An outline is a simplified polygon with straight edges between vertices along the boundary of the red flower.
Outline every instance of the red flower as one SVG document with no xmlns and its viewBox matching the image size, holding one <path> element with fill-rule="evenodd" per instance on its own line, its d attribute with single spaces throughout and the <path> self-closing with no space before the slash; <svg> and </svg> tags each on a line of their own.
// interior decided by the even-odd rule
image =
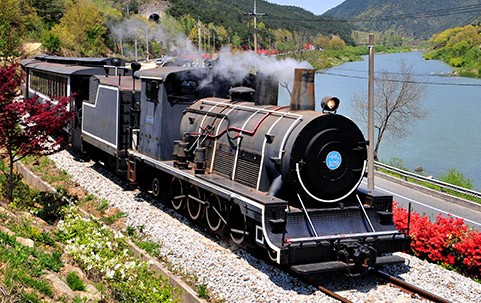
<svg viewBox="0 0 481 303">
<path fill-rule="evenodd" d="M 409 233 L 412 238 L 411 247 L 413 254 L 427 260 L 446 265 L 452 265 L 460 272 L 477 277 L 481 277 L 481 236 L 479 231 L 471 229 L 465 224 L 463 219 L 455 218 L 449 215 L 445 217 L 438 215 L 435 222 L 430 222 L 428 218 L 412 212 Z M 393 202 L 393 219 L 396 226 L 400 231 L 407 231 L 408 222 L 408 211 L 402 208 L 398 208 L 397 203 Z"/>
</svg>

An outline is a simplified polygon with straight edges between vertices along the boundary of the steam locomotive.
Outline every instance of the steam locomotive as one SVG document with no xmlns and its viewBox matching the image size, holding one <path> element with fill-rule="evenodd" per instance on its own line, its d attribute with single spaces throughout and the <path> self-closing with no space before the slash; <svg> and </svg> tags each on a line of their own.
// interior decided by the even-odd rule
<svg viewBox="0 0 481 303">
<path fill-rule="evenodd" d="M 408 249 L 410 238 L 396 229 L 392 219 L 392 197 L 363 189 L 359 187 L 365 173 L 368 142 L 352 120 L 336 113 L 340 100 L 332 96 L 322 99 L 322 112 L 315 112 L 314 85 L 314 69 L 296 69 L 290 106 L 278 106 L 277 82 L 271 76 L 258 73 L 236 81 L 215 74 L 211 67 L 176 66 L 172 65 L 142 70 L 136 61 L 126 68 L 125 61 L 113 58 L 90 59 L 39 56 L 21 62 L 26 74 L 25 95 L 38 94 L 45 98 L 61 94 L 75 94 L 70 107 L 78 114 L 68 131 L 72 147 L 100 161 L 131 182 L 147 188 L 152 195 L 169 203 L 173 208 L 216 233 L 227 235 L 239 246 L 264 249 L 272 261 L 288 267 L 299 274 L 311 274 L 332 271 L 362 272 L 375 266 L 405 262 L 402 258 L 389 254 Z"/>
</svg>

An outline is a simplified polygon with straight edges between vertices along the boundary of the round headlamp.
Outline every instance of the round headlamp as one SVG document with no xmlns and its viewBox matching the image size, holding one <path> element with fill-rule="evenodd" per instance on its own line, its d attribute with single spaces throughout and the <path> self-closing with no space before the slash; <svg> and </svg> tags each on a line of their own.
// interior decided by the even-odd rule
<svg viewBox="0 0 481 303">
<path fill-rule="evenodd" d="M 337 97 L 324 97 L 321 102 L 321 107 L 323 112 L 330 112 L 335 113 L 339 107 L 340 101 Z"/>
</svg>

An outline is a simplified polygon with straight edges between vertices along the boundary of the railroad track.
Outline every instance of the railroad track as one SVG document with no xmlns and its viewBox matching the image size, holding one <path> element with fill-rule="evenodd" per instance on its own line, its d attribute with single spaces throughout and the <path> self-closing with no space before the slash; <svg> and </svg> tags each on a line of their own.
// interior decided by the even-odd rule
<svg viewBox="0 0 481 303">
<path fill-rule="evenodd" d="M 375 270 L 374 273 L 378 276 L 387 281 L 393 286 L 400 289 L 404 292 L 410 294 L 414 294 L 418 295 L 422 298 L 433 302 L 440 303 L 447 303 L 452 302 L 436 295 L 420 288 L 412 284 L 410 284 L 400 279 L 390 275 L 380 270 Z"/>
<path fill-rule="evenodd" d="M 377 276 L 386 281 L 393 287 L 397 288 L 406 293 L 410 295 L 414 295 L 418 296 L 423 299 L 433 302 L 440 303 L 450 303 L 451 301 L 445 299 L 427 291 L 420 288 L 412 284 L 410 284 L 400 279 L 390 275 L 380 270 L 373 270 L 372 272 Z M 342 296 L 331 290 L 320 285 L 315 285 L 311 283 L 319 290 L 325 294 L 343 303 L 352 303 L 352 301 L 347 298 Z"/>
</svg>

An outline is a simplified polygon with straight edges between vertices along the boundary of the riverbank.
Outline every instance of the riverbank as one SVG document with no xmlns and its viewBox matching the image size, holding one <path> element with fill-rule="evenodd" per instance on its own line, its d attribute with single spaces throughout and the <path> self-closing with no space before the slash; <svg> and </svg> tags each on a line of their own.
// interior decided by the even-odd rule
<svg viewBox="0 0 481 303">
<path fill-rule="evenodd" d="M 433 45 L 431 49 L 423 55 L 424 59 L 431 60 L 440 60 L 456 69 L 453 74 L 458 76 L 474 78 L 481 78 L 481 50 L 480 46 L 481 40 L 481 36 L 479 33 L 481 30 L 481 26 L 476 26 L 468 25 L 468 26 L 449 29 L 439 34 L 433 36 L 430 41 Z"/>
<path fill-rule="evenodd" d="M 369 54 L 369 46 L 346 46 L 345 48 L 339 49 L 313 50 L 306 50 L 298 52 L 295 52 L 284 55 L 280 55 L 279 58 L 293 58 L 299 61 L 307 61 L 317 70 L 321 70 L 331 68 L 349 62 L 364 61 L 363 57 Z M 373 47 L 376 55 L 406 52 L 410 52 L 414 50 L 409 47 L 393 47 L 389 48 L 385 46 L 380 45 Z"/>
</svg>

